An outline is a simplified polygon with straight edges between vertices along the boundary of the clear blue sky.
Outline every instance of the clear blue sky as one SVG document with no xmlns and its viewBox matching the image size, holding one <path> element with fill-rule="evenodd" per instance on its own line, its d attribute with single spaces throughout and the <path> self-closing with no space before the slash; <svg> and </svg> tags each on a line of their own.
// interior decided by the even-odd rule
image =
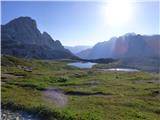
<svg viewBox="0 0 160 120">
<path fill-rule="evenodd" d="M 159 34 L 159 7 L 160 7 L 159 3 L 154 1 L 144 2 L 136 2 L 132 3 L 132 10 L 131 19 L 128 23 L 118 26 L 114 26 L 107 24 L 107 20 L 105 16 L 105 11 L 101 8 L 108 3 L 90 2 L 34 2 L 27 2 L 21 1 L 23 2 L 2 2 L 2 24 L 5 24 L 11 20 L 20 16 L 29 16 L 36 20 L 39 28 L 41 32 L 45 31 L 49 33 L 53 38 L 53 39 L 57 39 L 61 41 L 63 45 L 67 45 L 71 46 L 78 45 L 93 45 L 97 43 L 97 42 L 106 41 L 113 36 L 117 36 L 122 35 L 129 32 L 133 32 L 141 34 L 149 34 L 147 35 L 155 34 Z"/>
</svg>

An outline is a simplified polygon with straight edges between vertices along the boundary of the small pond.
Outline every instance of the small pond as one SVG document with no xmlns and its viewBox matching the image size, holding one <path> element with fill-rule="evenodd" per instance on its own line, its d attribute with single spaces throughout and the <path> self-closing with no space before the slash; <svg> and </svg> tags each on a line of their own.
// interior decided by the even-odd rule
<svg viewBox="0 0 160 120">
<path fill-rule="evenodd" d="M 69 63 L 68 65 L 80 68 L 91 68 L 97 63 L 87 62 L 75 62 L 73 63 Z"/>
</svg>

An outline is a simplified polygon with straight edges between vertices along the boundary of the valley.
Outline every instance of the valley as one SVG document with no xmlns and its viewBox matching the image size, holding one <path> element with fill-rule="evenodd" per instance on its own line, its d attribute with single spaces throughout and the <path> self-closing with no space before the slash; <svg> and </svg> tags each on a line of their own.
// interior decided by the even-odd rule
<svg viewBox="0 0 160 120">
<path fill-rule="evenodd" d="M 8 17 L 5 14 L 1 28 L 1 114 L 2 120 L 159 120 L 160 116 L 160 34 L 145 26 L 155 26 L 149 23 L 142 27 L 138 25 L 136 29 L 132 30 L 138 33 L 126 33 L 131 31 L 133 26 L 125 29 L 124 31 L 120 29 L 109 27 L 98 11 L 97 7 L 104 7 L 102 3 L 64 2 L 42 2 L 31 2 L 24 4 L 16 2 L 11 4 L 3 2 L 3 7 L 8 5 L 8 9 L 3 9 L 5 12 L 10 11 Z M 29 6 L 37 12 L 34 14 L 26 14 L 22 16 L 27 11 Z M 10 16 L 12 6 L 16 10 L 15 14 L 22 11 L 17 9 L 23 9 L 21 14 Z M 93 8 L 90 12 L 88 8 Z M 78 5 L 82 7 L 77 9 Z M 137 22 L 142 24 L 142 21 Z M 122 25 L 123 29 L 126 26 Z M 49 13 L 53 10 L 52 14 Z M 45 14 L 43 17 L 43 11 Z M 61 6 L 56 6 L 58 4 Z M 141 33 L 146 33 L 146 35 Z M 113 37 L 115 35 L 118 37 Z"/>
<path fill-rule="evenodd" d="M 82 69 L 75 67 L 66 65 L 73 62 L 73 60 L 47 60 L 27 59 L 12 57 L 14 56 L 2 55 L 2 84 L 1 88 L 2 92 L 2 100 L 1 102 L 2 106 L 2 110 L 20 111 L 26 112 L 34 116 L 32 118 L 38 118 L 44 120 L 55 120 L 53 119 L 62 120 L 121 120 L 119 119 L 125 120 L 132 119 L 136 120 L 143 119 L 152 120 L 150 119 L 158 120 L 160 116 L 160 95 L 159 90 L 160 78 L 159 74 L 155 73 L 151 73 L 142 71 L 136 72 L 107 71 L 105 71 L 99 69 L 103 69 L 100 64 L 97 64 L 93 67 L 89 69 Z M 26 68 L 30 68 L 30 71 L 27 71 Z"/>
</svg>

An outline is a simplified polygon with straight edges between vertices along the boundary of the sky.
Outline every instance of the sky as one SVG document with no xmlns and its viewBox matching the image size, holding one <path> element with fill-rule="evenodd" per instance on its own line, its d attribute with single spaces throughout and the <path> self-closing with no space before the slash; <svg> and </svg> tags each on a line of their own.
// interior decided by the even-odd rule
<svg viewBox="0 0 160 120">
<path fill-rule="evenodd" d="M 160 34 L 159 28 L 160 28 L 159 24 L 160 18 L 160 3 L 155 0 L 146 0 L 140 2 L 136 1 L 129 2 L 126 0 L 119 2 L 103 2 L 91 1 L 93 2 L 85 1 L 51 1 L 47 2 L 41 1 L 25 1 L 3 1 L 1 4 L 1 24 L 6 24 L 11 20 L 18 17 L 23 16 L 28 16 L 36 20 L 38 28 L 41 32 L 46 32 L 50 34 L 54 40 L 60 40 L 63 45 L 70 46 L 83 45 L 87 45 L 91 46 L 99 42 L 106 41 L 115 36 L 120 36 L 130 32 L 134 32 L 138 34 L 144 34 L 149 35 L 156 34 Z"/>
</svg>

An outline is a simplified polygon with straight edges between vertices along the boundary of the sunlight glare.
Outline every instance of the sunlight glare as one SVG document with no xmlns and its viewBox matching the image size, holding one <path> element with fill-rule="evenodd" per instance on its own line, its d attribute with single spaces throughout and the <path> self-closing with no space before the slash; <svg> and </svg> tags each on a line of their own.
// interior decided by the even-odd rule
<svg viewBox="0 0 160 120">
<path fill-rule="evenodd" d="M 111 25 L 112 26 L 122 25 L 127 24 L 128 21 L 130 20 L 132 12 L 131 5 L 130 1 L 128 0 L 113 0 L 109 2 L 106 5 L 104 10 L 106 18 L 107 24 Z"/>
</svg>

